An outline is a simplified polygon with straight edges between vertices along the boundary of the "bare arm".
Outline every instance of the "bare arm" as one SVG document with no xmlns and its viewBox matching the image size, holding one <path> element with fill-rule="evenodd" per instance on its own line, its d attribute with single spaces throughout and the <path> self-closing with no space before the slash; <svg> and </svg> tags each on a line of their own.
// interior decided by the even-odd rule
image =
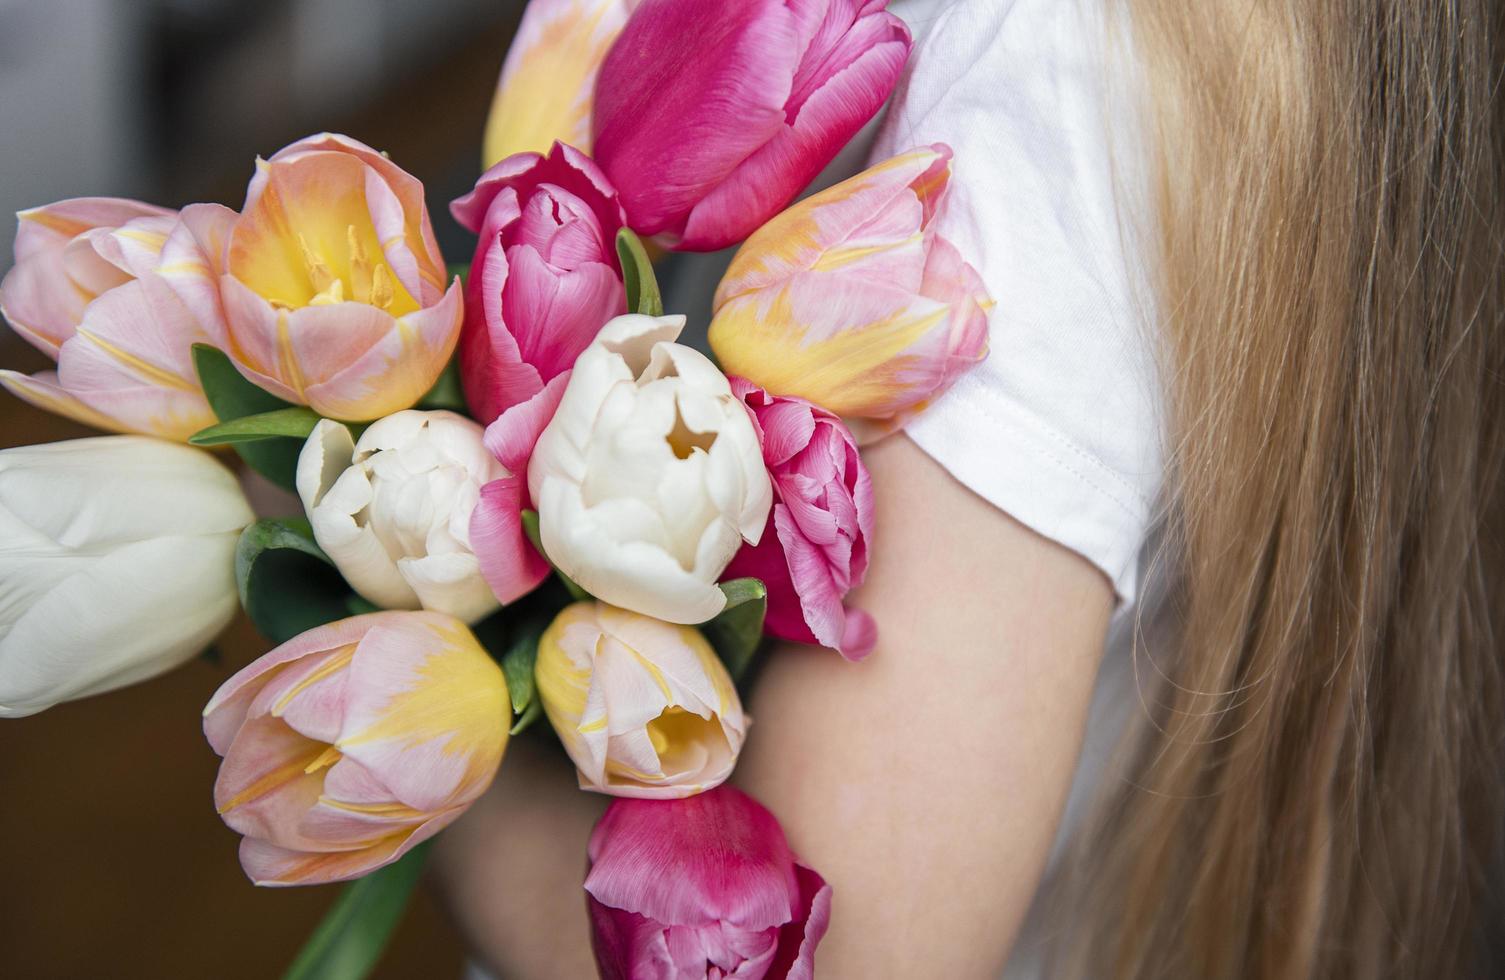
<svg viewBox="0 0 1505 980">
<path fill-rule="evenodd" d="M 759 679 L 750 708 L 755 721 L 735 778 L 779 816 L 797 852 L 834 886 L 833 925 L 816 958 L 821 975 L 837 977 L 996 977 L 1043 869 L 1077 756 L 1112 599 L 1109 583 L 1087 561 L 1033 533 L 962 487 L 907 439 L 897 436 L 865 454 L 877 489 L 879 538 L 868 582 L 855 601 L 878 616 L 880 646 L 867 662 L 852 666 L 832 653 L 803 648 L 778 649 Z M 486 958 L 510 977 L 576 977 L 590 974 L 581 882 L 586 838 L 604 803 L 578 791 L 564 761 L 509 757 L 492 795 L 441 839 L 438 867 L 462 927 Z"/>
</svg>

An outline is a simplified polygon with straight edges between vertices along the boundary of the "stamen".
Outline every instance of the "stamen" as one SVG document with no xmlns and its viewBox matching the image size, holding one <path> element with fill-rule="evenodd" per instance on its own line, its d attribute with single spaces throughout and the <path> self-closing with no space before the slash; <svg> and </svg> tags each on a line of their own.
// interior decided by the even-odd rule
<svg viewBox="0 0 1505 980">
<path fill-rule="evenodd" d="M 321 294 L 327 291 L 333 283 L 339 282 L 322 258 L 313 251 L 301 233 L 298 238 L 309 280 L 315 293 Z"/>
</svg>

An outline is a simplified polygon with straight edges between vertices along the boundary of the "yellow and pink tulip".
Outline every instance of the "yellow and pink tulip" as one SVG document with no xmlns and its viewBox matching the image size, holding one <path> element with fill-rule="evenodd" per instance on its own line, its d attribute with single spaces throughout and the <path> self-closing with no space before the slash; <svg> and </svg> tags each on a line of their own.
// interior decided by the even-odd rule
<svg viewBox="0 0 1505 980">
<path fill-rule="evenodd" d="M 541 637 L 534 671 L 540 699 L 549 720 L 576 766 L 581 787 L 610 795 L 652 799 L 673 799 L 694 795 L 724 782 L 732 772 L 748 726 L 730 675 L 700 631 L 587 600 L 565 608 Z"/>
<path fill-rule="evenodd" d="M 195 246 L 182 252 L 164 249 L 161 272 L 196 313 L 222 305 L 226 331 L 224 351 L 248 379 L 273 394 L 342 421 L 368 421 L 412 406 L 434 383 L 453 353 L 464 312 L 458 278 L 446 288 L 447 272 L 432 231 L 421 183 L 375 150 L 347 137 L 323 133 L 290 145 L 258 165 L 241 213 L 215 205 L 194 205 L 183 212 Z"/>
<path fill-rule="evenodd" d="M 511 714 L 504 675 L 461 621 L 435 612 L 401 611 L 358 616 L 313 629 L 280 646 L 240 671 L 218 690 L 204 711 L 204 729 L 211 746 L 223 759 L 215 788 L 215 803 L 226 824 L 243 835 L 239 858 L 249 878 L 261 885 L 315 884 L 358 877 L 393 861 L 455 820 L 490 784 L 505 751 Z"/>
<path fill-rule="evenodd" d="M 547 153 L 556 140 L 587 153 L 591 150 L 592 113 L 596 78 L 605 56 L 640 0 L 530 0 L 502 70 L 484 134 L 483 161 L 485 168 L 519 152 Z"/>
<path fill-rule="evenodd" d="M 216 420 L 198 384 L 191 356 L 192 343 L 219 343 L 224 332 L 217 302 L 194 310 L 182 303 L 155 270 L 169 241 L 182 235 L 179 213 L 138 202 L 112 198 L 77 198 L 21 212 L 14 248 L 15 264 L 0 285 L 0 310 L 18 333 L 57 362 L 57 369 L 29 376 L 10 370 L 0 371 L 0 383 L 14 395 L 45 409 L 104 430 L 139 433 L 181 440 Z"/>
<path fill-rule="evenodd" d="M 987 354 L 988 311 L 993 304 L 981 279 L 953 245 L 933 229 L 950 177 L 950 149 L 940 143 L 902 153 L 787 209 L 756 232 L 739 250 L 716 293 L 710 343 L 727 373 L 745 378 L 775 395 L 799 397 L 845 417 L 859 438 L 869 441 L 899 427 Z"/>
</svg>

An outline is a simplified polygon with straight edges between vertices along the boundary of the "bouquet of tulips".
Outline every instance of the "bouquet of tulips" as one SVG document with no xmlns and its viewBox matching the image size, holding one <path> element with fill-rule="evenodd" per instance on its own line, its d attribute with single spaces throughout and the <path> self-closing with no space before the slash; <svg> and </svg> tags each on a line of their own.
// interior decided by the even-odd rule
<svg viewBox="0 0 1505 980">
<path fill-rule="evenodd" d="M 421 184 L 387 156 L 345 136 L 318 134 L 258 161 L 241 209 L 195 203 L 174 211 L 122 199 L 78 198 L 24 212 L 0 300 L 10 325 L 58 362 L 56 372 L 0 375 L 13 395 L 117 435 L 0 451 L 0 715 L 16 716 L 153 676 L 201 653 L 241 607 L 275 648 L 228 678 L 203 711 L 205 735 L 222 762 L 213 796 L 251 880 L 266 886 L 358 880 L 293 968 L 298 977 L 369 967 L 419 870 L 425 846 L 489 787 L 511 737 L 544 717 L 577 768 L 580 788 L 616 797 L 591 838 L 584 889 L 600 971 L 607 977 L 808 977 L 832 908 L 831 887 L 793 857 L 775 816 L 725 783 L 750 732 L 737 687 L 766 637 L 826 647 L 861 661 L 878 639 L 873 616 L 845 604 L 874 547 L 873 489 L 858 446 L 895 430 L 985 354 L 988 299 L 976 272 L 934 228 L 952 164 L 945 145 L 914 148 L 794 205 L 790 203 L 885 102 L 909 54 L 910 36 L 881 0 L 533 0 L 504 68 L 486 138 L 491 167 L 450 210 L 479 239 L 469 267 L 452 273 L 437 249 Z M 716 360 L 677 342 L 686 318 L 664 313 L 645 238 L 669 251 L 740 247 L 716 293 L 709 338 Z M 296 493 L 300 512 L 257 519 L 233 470 L 248 469 Z"/>
</svg>

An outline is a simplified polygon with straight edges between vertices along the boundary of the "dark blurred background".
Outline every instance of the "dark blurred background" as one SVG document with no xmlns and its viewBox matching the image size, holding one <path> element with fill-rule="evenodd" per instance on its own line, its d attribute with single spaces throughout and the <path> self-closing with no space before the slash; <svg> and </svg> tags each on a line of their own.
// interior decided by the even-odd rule
<svg viewBox="0 0 1505 980">
<path fill-rule="evenodd" d="M 266 156 L 300 136 L 324 130 L 343 132 L 383 150 L 425 183 L 438 237 L 448 262 L 468 261 L 472 242 L 447 214 L 447 202 L 470 188 L 480 169 L 481 126 L 523 0 L 0 0 L 0 274 L 9 267 L 15 210 L 71 196 L 117 194 L 171 206 L 206 200 L 239 207 L 257 155 Z M 220 682 L 268 647 L 242 619 L 222 642 L 222 663 L 200 661 L 148 683 L 0 724 L 0 853 L 6 882 L 0 900 L 0 974 L 15 978 L 176 977 L 261 978 L 280 974 L 338 891 L 338 886 L 268 891 L 250 886 L 236 863 L 237 838 L 215 816 L 211 795 L 217 760 L 200 734 L 199 711 Z M 463 952 L 437 904 L 425 893 L 410 910 L 378 974 L 383 977 L 458 977 Z M 0 394 L 0 448 L 95 434 Z M 49 366 L 46 359 L 0 325 L 0 366 L 32 371 Z"/>
</svg>

